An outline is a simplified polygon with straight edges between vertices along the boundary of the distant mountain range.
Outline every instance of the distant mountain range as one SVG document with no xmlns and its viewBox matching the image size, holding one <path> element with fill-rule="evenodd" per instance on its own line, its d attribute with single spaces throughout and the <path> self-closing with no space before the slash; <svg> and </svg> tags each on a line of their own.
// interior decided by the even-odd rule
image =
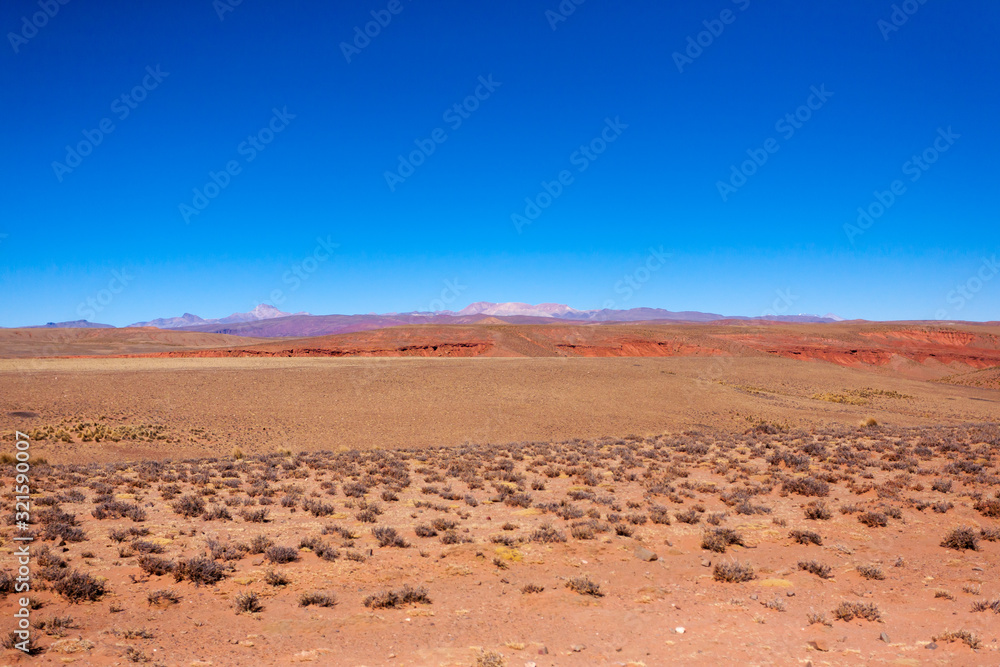
<svg viewBox="0 0 1000 667">
<path fill-rule="evenodd" d="M 86 320 L 76 320 L 56 323 L 52 322 L 47 323 L 44 325 L 36 325 L 22 328 L 115 328 L 114 325 L 97 323 L 92 323 Z"/>
<path fill-rule="evenodd" d="M 797 315 L 756 317 L 732 316 L 694 311 L 677 312 L 654 308 L 579 310 L 562 304 L 548 303 L 535 305 L 513 302 L 500 303 L 476 302 L 457 312 L 448 311 L 355 315 L 312 315 L 308 313 L 286 313 L 263 303 L 247 313 L 236 313 L 219 319 L 205 319 L 189 313 L 176 317 L 160 318 L 128 325 L 132 327 L 152 327 L 162 329 L 226 334 L 255 337 L 303 337 L 355 332 L 403 325 L 426 324 L 473 324 L 479 322 L 486 324 L 548 324 L 567 322 L 594 323 L 660 321 L 703 323 L 725 320 L 762 321 L 800 323 L 829 323 L 843 320 L 836 316 Z M 49 323 L 44 327 L 77 327 L 112 328 L 111 325 L 95 324 L 82 320 L 73 322 Z"/>
<path fill-rule="evenodd" d="M 191 327 L 197 327 L 217 325 L 224 325 L 288 317 L 293 316 L 291 313 L 287 313 L 267 304 L 260 304 L 251 311 L 246 313 L 234 313 L 224 318 L 212 319 L 204 319 L 196 315 L 186 313 L 179 317 L 161 318 L 145 322 L 140 322 L 129 325 L 131 327 L 153 327 L 163 329 L 183 329 Z M 307 312 L 300 312 L 294 314 L 308 316 Z"/>
</svg>

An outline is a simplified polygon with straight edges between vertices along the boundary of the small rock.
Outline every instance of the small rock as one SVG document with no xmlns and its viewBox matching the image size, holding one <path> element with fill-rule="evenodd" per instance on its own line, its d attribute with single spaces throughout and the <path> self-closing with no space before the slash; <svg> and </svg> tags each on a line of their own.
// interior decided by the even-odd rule
<svg viewBox="0 0 1000 667">
<path fill-rule="evenodd" d="M 582 652 L 586 647 L 583 645 L 577 644 L 571 646 L 571 650 L 574 652 Z"/>
<path fill-rule="evenodd" d="M 547 647 L 543 646 L 538 649 L 538 654 L 541 655 L 546 655 L 549 653 Z"/>
<path fill-rule="evenodd" d="M 711 561 L 707 559 L 703 558 L 702 557 L 701 564 L 704 567 L 711 567 Z"/>
<path fill-rule="evenodd" d="M 830 650 L 829 645 L 825 640 L 818 639 L 809 641 L 808 644 L 816 650 L 822 652 L 826 652 Z"/>
<path fill-rule="evenodd" d="M 686 630 L 684 627 L 680 626 L 674 629 L 677 634 L 684 634 Z"/>
<path fill-rule="evenodd" d="M 793 597 L 795 596 L 795 592 L 793 591 L 787 591 L 786 594 L 787 597 Z"/>
<path fill-rule="evenodd" d="M 756 594 L 752 594 L 748 597 L 753 600 L 757 600 L 758 599 L 758 595 L 755 593 Z"/>
<path fill-rule="evenodd" d="M 938 647 L 936 643 L 932 642 L 925 646 L 926 649 L 934 650 Z"/>
<path fill-rule="evenodd" d="M 891 642 L 889 637 L 886 633 L 882 632 L 880 635 L 880 640 L 887 644 Z"/>
<path fill-rule="evenodd" d="M 657 554 L 649 549 L 644 547 L 637 547 L 634 552 L 634 555 L 639 559 L 643 561 L 648 562 L 656 561 L 658 558 Z"/>
<path fill-rule="evenodd" d="M 537 666 L 535 662 L 526 662 L 525 665 L 525 667 L 537 667 Z"/>
</svg>

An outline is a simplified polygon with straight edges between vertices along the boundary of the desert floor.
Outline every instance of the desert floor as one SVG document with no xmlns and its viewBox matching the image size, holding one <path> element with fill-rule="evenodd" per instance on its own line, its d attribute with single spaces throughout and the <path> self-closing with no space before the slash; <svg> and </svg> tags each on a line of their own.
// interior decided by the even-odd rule
<svg viewBox="0 0 1000 667">
<path fill-rule="evenodd" d="M 34 634 L 42 652 L 32 658 L 7 649 L 1 659 L 8 664 L 164 664 L 495 665 L 840 664 L 973 665 L 1000 663 L 999 392 L 780 356 L 639 358 L 252 358 L 0 359 L 0 453 L 13 453 L 14 430 L 28 433 L 35 462 L 32 472 Z M 16 526 L 3 523 L 0 569 L 13 573 Z M 13 511 L 13 467 L 3 466 L 8 514 Z M 10 620 L 18 595 L 9 592 L 0 602 L 0 615 Z"/>
</svg>

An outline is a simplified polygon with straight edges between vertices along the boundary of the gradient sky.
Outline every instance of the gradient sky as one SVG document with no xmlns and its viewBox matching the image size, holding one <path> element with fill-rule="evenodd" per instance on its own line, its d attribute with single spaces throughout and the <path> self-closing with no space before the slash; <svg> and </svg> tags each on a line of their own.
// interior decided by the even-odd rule
<svg viewBox="0 0 1000 667">
<path fill-rule="evenodd" d="M 189 312 L 210 318 L 274 301 L 282 310 L 327 313 L 399 312 L 444 306 L 456 310 L 476 300 L 566 303 L 578 308 L 643 306 L 751 315 L 833 312 L 845 318 L 1000 320 L 1000 277 L 989 263 L 997 256 L 1000 4 L 988 0 L 905 2 L 892 24 L 894 4 L 861 0 L 834 3 L 715 1 L 685 3 L 584 1 L 566 17 L 557 1 L 352 3 L 183 0 L 126 4 L 41 0 L 59 8 L 37 31 L 24 26 L 42 11 L 39 1 L 11 0 L 0 6 L 0 327 L 79 319 L 120 325 Z M 409 175 L 390 189 L 385 174 L 440 128 L 446 139 Z M 533 222 L 518 229 L 511 217 L 566 171 L 568 185 Z M 862 234 L 846 228 L 896 181 L 901 193 Z M 181 212 L 231 162 L 239 171 L 196 216 Z M 717 185 L 749 158 L 747 151 L 768 159 L 724 200 Z M 85 132 L 114 127 L 70 172 L 53 163 L 69 164 L 66 147 L 86 142 Z M 274 109 L 294 116 L 255 154 L 243 143 L 272 123 Z M 626 125 L 593 161 L 576 151 L 601 136 L 608 118 Z M 379 16 L 392 18 L 377 35 L 346 56 L 342 45 Z M 444 113 L 480 90 L 466 118 Z M 789 136 L 786 114 L 810 116 Z M 702 36 L 679 72 L 675 52 L 682 53 Z M 931 148 L 925 170 L 909 161 Z M 652 250 L 671 256 L 648 263 Z"/>
</svg>

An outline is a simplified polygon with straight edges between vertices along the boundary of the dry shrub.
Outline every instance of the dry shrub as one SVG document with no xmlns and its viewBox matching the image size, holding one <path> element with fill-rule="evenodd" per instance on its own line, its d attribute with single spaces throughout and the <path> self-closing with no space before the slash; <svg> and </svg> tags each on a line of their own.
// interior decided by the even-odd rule
<svg viewBox="0 0 1000 667">
<path fill-rule="evenodd" d="M 380 591 L 366 597 L 363 602 L 365 606 L 373 609 L 394 608 L 407 604 L 431 604 L 427 589 L 423 587 L 417 588 L 413 588 L 408 585 L 404 585 L 404 587 L 395 591 L 391 590 Z"/>
<path fill-rule="evenodd" d="M 719 553 L 725 553 L 728 547 L 732 545 L 746 546 L 741 535 L 733 529 L 727 528 L 714 528 L 703 534 L 701 546 L 704 549 Z"/>
<path fill-rule="evenodd" d="M 888 519 L 885 513 L 869 511 L 863 513 L 858 516 L 858 521 L 863 524 L 871 528 L 880 527 L 886 527 L 888 524 Z"/>
<path fill-rule="evenodd" d="M 832 572 L 830 566 L 822 564 L 814 560 L 809 561 L 800 561 L 798 564 L 798 569 L 809 572 L 824 579 L 828 579 L 832 577 Z"/>
<path fill-rule="evenodd" d="M 576 577 L 569 579 L 566 583 L 566 587 L 581 595 L 588 595 L 596 597 L 603 597 L 604 593 L 600 589 L 600 585 L 592 581 L 587 576 L 582 577 Z"/>
<path fill-rule="evenodd" d="M 253 592 L 238 593 L 234 602 L 234 607 L 237 613 L 256 613 L 263 610 L 263 606 L 257 593 Z"/>
<path fill-rule="evenodd" d="M 953 642 L 960 641 L 964 643 L 972 650 L 977 650 L 981 645 L 981 641 L 979 637 L 970 631 L 964 630 L 947 631 L 932 638 L 935 641 Z"/>
<path fill-rule="evenodd" d="M 809 544 L 822 545 L 822 539 L 820 535 L 813 531 L 793 530 L 789 532 L 789 537 L 799 544 L 807 545 Z"/>
<path fill-rule="evenodd" d="M 713 577 L 716 581 L 728 583 L 739 583 L 746 582 L 756 579 L 756 574 L 752 565 L 748 563 L 735 562 L 721 563 L 716 564 L 713 569 Z"/>
<path fill-rule="evenodd" d="M 941 546 L 951 549 L 962 550 L 970 550 L 977 551 L 979 548 L 979 536 L 974 529 L 967 527 L 960 527 L 954 529 L 947 534 L 941 544 Z"/>
<path fill-rule="evenodd" d="M 833 611 L 834 617 L 839 620 L 849 621 L 858 618 L 874 622 L 881 620 L 881 613 L 877 606 L 873 603 L 865 603 L 848 601 L 844 601 Z"/>
<path fill-rule="evenodd" d="M 303 593 L 299 599 L 299 604 L 304 607 L 309 606 L 332 607 L 337 604 L 336 596 L 330 592 L 315 591 L 310 593 Z"/>
<path fill-rule="evenodd" d="M 884 580 L 885 576 L 880 567 L 873 565 L 859 565 L 856 569 L 861 576 L 867 579 L 874 580 Z"/>
<path fill-rule="evenodd" d="M 218 563 L 203 557 L 195 557 L 180 561 L 174 571 L 174 576 L 177 581 L 189 580 L 196 585 L 207 585 L 214 584 L 226 577 L 226 569 Z"/>
<path fill-rule="evenodd" d="M 53 583 L 53 588 L 56 592 L 66 597 L 69 602 L 76 603 L 99 600 L 108 593 L 107 583 L 88 574 L 77 571 L 72 571 Z"/>
</svg>

